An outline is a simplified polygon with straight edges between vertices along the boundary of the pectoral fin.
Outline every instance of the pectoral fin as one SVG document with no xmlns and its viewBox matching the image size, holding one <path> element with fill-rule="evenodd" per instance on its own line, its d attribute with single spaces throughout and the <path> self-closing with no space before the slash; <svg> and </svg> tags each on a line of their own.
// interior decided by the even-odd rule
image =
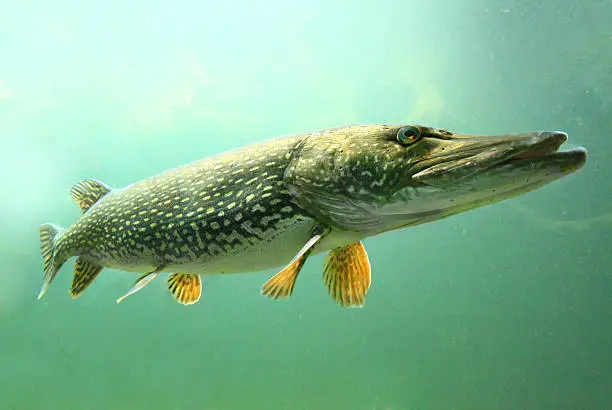
<svg viewBox="0 0 612 410">
<path fill-rule="evenodd" d="M 371 283 L 371 269 L 367 254 L 363 245 L 360 241 L 349 245 L 331 250 L 327 256 L 326 261 L 323 278 L 326 286 L 332 298 L 345 307 L 359 307 L 363 306 L 367 292 Z"/>
<path fill-rule="evenodd" d="M 199 275 L 192 274 L 172 273 L 168 279 L 168 287 L 173 296 L 175 297 L 178 302 L 184 305 L 191 305 L 196 303 L 200 299 L 202 287 L 201 279 Z"/>
<path fill-rule="evenodd" d="M 74 275 L 72 284 L 70 292 L 73 298 L 77 298 L 93 281 L 97 276 L 103 268 L 102 267 L 85 261 L 80 257 L 75 261 L 74 271 Z"/>
<path fill-rule="evenodd" d="M 117 299 L 117 303 L 121 303 L 124 299 L 133 294 L 139 291 L 149 284 L 153 280 L 157 277 L 162 270 L 163 270 L 164 266 L 160 266 L 160 267 L 153 271 L 145 274 L 138 278 L 132 287 L 121 297 Z"/>
<path fill-rule="evenodd" d="M 329 232 L 319 228 L 301 249 L 286 267 L 271 278 L 264 284 L 261 290 L 262 295 L 274 299 L 284 299 L 290 297 L 293 291 L 296 279 L 307 258 L 319 242 Z"/>
</svg>

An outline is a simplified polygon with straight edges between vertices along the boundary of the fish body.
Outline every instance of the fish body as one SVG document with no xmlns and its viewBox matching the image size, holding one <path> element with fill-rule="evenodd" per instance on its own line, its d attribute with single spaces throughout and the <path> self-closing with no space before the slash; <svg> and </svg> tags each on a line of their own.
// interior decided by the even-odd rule
<svg viewBox="0 0 612 410">
<path fill-rule="evenodd" d="M 296 138 L 286 138 L 237 150 L 227 154 L 198 161 L 157 175 L 124 188 L 112 189 L 89 208 L 77 222 L 66 230 L 58 240 L 58 250 L 67 255 L 78 255 L 85 260 L 102 266 L 136 272 L 148 272 L 162 265 L 164 272 L 180 269 L 195 273 L 230 273 L 271 268 L 290 260 L 307 239 L 317 221 L 305 210 L 295 205 L 284 184 L 283 176 L 293 150 L 300 140 Z"/>
<path fill-rule="evenodd" d="M 370 285 L 370 264 L 361 240 L 384 232 L 435 220 L 527 192 L 581 168 L 586 160 L 586 150 L 580 149 L 566 153 L 556 152 L 567 137 L 562 133 L 533 133 L 508 136 L 474 137 L 423 126 L 366 125 L 339 128 L 277 139 L 235 150 L 170 170 L 123 188 L 113 188 L 93 179 L 80 181 L 71 192 L 84 213 L 75 224 L 65 229 L 49 224 L 41 226 L 41 250 L 46 264 L 41 298 L 64 262 L 76 255 L 75 274 L 71 291 L 73 297 L 80 295 L 104 267 L 144 273 L 125 296 L 135 293 L 163 272 L 171 272 L 168 287 L 180 303 L 194 304 L 201 295 L 201 274 L 250 272 L 287 265 L 265 284 L 262 293 L 273 298 L 289 297 L 300 269 L 311 254 L 331 250 L 326 260 L 324 280 L 332 297 L 344 306 L 361 306 Z"/>
</svg>

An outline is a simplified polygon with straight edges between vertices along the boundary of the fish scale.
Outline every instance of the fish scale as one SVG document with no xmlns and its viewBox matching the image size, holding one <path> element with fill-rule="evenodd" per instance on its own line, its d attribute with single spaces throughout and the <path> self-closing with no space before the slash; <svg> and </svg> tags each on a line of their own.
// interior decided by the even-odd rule
<svg viewBox="0 0 612 410">
<path fill-rule="evenodd" d="M 93 205 L 76 224 L 66 230 L 57 243 L 58 251 L 79 255 L 85 260 L 106 266 L 138 270 L 143 266 L 173 266 L 190 263 L 206 264 L 218 257 L 237 254 L 241 251 L 277 236 L 279 229 L 301 221 L 315 223 L 303 209 L 294 205 L 292 199 L 283 182 L 283 176 L 291 157 L 292 149 L 301 141 L 297 138 L 289 138 L 238 150 L 223 156 L 196 162 L 142 181 L 125 188 L 113 190 Z"/>
</svg>

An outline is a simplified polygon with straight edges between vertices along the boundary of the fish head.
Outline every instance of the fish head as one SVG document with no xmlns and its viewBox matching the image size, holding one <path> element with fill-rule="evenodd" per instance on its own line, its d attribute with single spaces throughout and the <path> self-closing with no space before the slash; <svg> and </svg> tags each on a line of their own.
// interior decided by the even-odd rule
<svg viewBox="0 0 612 410">
<path fill-rule="evenodd" d="M 416 125 L 389 126 L 385 125 L 367 125 L 335 129 L 309 135 L 298 148 L 285 176 L 285 182 L 298 203 L 329 225 L 362 233 L 366 236 L 435 220 L 494 203 L 526 193 L 574 172 L 582 167 L 587 159 L 587 150 L 581 147 L 563 151 L 558 151 L 567 138 L 566 133 L 554 131 L 488 136 L 460 134 L 441 129 Z"/>
</svg>

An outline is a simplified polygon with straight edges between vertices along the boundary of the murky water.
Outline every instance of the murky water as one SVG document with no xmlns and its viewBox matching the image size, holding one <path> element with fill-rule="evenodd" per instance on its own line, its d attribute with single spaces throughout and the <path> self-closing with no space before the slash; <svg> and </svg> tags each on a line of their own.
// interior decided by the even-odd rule
<svg viewBox="0 0 612 410">
<path fill-rule="evenodd" d="M 0 134 L 2 145 L 2 232 L 0 288 L 0 409 L 15 409 L 604 409 L 612 407 L 612 283 L 611 258 L 612 228 L 612 3 L 608 1 L 339 1 L 179 2 L 82 4 L 61 0 L 12 2 L 0 6 Z M 78 300 L 69 298 L 72 264 L 67 263 L 43 300 L 35 301 L 43 277 L 37 230 L 42 222 L 71 225 L 81 213 L 70 197 L 70 186 L 86 176 L 120 187 L 166 169 L 232 148 L 282 135 L 358 123 L 417 123 L 469 133 L 486 134 L 560 129 L 570 134 L 569 146 L 587 146 L 590 160 L 580 172 L 530 194 L 444 220 L 367 239 L 365 243 L 373 268 L 373 283 L 364 309 L 342 309 L 329 298 L 321 279 L 323 255 L 309 258 L 290 300 L 279 302 L 261 298 L 259 288 L 275 271 L 205 278 L 202 301 L 188 308 L 175 303 L 160 280 L 119 306 L 114 302 L 133 282 L 137 275 L 106 269 Z"/>
</svg>

